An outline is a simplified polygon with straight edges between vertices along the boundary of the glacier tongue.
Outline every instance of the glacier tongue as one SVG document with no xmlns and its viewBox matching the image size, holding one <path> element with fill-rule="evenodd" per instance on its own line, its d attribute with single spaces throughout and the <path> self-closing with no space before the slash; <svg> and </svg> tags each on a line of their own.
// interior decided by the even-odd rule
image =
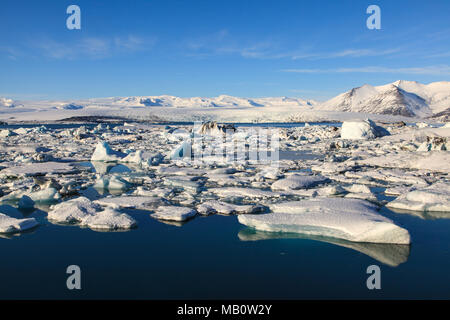
<svg viewBox="0 0 450 320">
<path fill-rule="evenodd" d="M 410 236 L 408 231 L 396 225 L 389 219 L 377 213 L 376 206 L 360 199 L 322 198 L 308 200 L 287 202 L 271 205 L 272 213 L 267 214 L 238 216 L 238 222 L 261 231 L 280 232 L 289 232 L 342 239 L 356 242 L 410 244 Z"/>
</svg>

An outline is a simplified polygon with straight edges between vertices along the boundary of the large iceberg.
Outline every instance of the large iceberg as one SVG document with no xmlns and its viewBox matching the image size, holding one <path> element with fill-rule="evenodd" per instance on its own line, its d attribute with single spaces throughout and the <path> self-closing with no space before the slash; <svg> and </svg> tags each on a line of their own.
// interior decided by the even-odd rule
<svg viewBox="0 0 450 320">
<path fill-rule="evenodd" d="M 379 214 L 376 210 L 376 206 L 363 200 L 355 199 L 327 198 L 318 198 L 309 200 L 287 202 L 271 205 L 273 213 L 258 215 L 244 215 L 238 216 L 238 222 L 261 231 L 282 232 L 291 232 L 309 235 L 328 237 L 357 242 L 410 244 L 410 236 L 408 231 L 396 225 L 389 219 Z"/>
<path fill-rule="evenodd" d="M 366 120 L 362 120 L 346 121 L 342 123 L 341 138 L 344 139 L 372 139 L 390 134 L 387 130 L 381 127 L 376 125 L 372 120 L 368 119 Z"/>
</svg>

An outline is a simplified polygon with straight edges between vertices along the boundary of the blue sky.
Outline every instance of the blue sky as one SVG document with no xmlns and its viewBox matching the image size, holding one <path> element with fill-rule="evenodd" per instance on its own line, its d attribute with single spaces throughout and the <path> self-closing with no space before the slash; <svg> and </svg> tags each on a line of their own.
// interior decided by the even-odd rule
<svg viewBox="0 0 450 320">
<path fill-rule="evenodd" d="M 444 0 L 417 1 L 411 0 L 381 1 L 314 0 L 309 1 L 191 0 L 130 0 L 126 1 L 74 0 L 42 0 L 38 1 L 2 0 L 0 6 L 0 95 L 20 99 L 72 99 L 94 97 L 167 94 L 181 96 L 214 96 L 225 94 L 247 97 L 278 96 L 302 97 L 323 100 L 354 87 L 367 83 L 378 85 L 401 79 L 428 82 L 450 80 L 450 1 Z M 67 30 L 66 25 L 66 7 L 76 3 L 81 9 L 81 30 Z M 381 30 L 369 30 L 366 26 L 367 14 L 366 9 L 371 3 L 381 7 Z"/>
</svg>

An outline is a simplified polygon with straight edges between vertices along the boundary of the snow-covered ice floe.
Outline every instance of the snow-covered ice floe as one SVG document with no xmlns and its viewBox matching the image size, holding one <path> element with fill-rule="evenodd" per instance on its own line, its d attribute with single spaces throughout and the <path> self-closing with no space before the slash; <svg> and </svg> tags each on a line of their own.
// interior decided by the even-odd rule
<svg viewBox="0 0 450 320">
<path fill-rule="evenodd" d="M 137 224 L 135 220 L 127 214 L 121 213 L 111 208 L 107 208 L 102 210 L 101 206 L 84 197 L 79 197 L 51 206 L 50 210 L 48 213 L 48 219 L 57 223 L 78 224 L 81 226 L 86 226 L 92 229 L 105 230 L 110 230 L 129 229 L 134 228 Z"/>
<path fill-rule="evenodd" d="M 22 219 L 9 216 L 14 213 L 18 210 L 8 205 L 2 205 L 0 208 L 0 234 L 2 233 L 7 234 L 23 232 L 23 231 L 31 229 L 39 225 L 35 218 L 26 218 Z"/>
<path fill-rule="evenodd" d="M 271 185 L 271 190 L 292 190 L 305 189 L 313 187 L 328 181 L 327 177 L 319 176 L 312 176 L 296 174 L 293 174 L 285 178 L 278 180 Z"/>
<path fill-rule="evenodd" d="M 377 207 L 363 200 L 355 199 L 327 198 L 318 198 L 309 200 L 287 202 L 271 205 L 272 213 L 259 215 L 244 215 L 238 216 L 238 222 L 258 230 L 274 232 L 291 232 L 319 236 L 343 239 L 349 241 L 357 242 L 380 243 L 410 244 L 410 236 L 408 231 L 396 225 L 389 219 L 381 215 L 376 211 Z"/>
<path fill-rule="evenodd" d="M 208 215 L 213 213 L 230 214 L 252 214 L 261 212 L 265 210 L 265 207 L 260 205 L 239 205 L 227 203 L 215 200 L 211 200 L 203 203 L 197 207 L 197 213 L 204 215 Z"/>
<path fill-rule="evenodd" d="M 450 184 L 444 183 L 437 183 L 424 188 L 413 190 L 405 194 L 400 195 L 400 196 L 386 205 L 389 208 L 414 211 L 431 212 L 450 212 Z"/>
<path fill-rule="evenodd" d="M 103 206 L 120 209 L 131 209 L 150 210 L 156 207 L 160 206 L 167 201 L 159 197 L 145 196 L 119 196 L 117 197 L 108 197 L 99 199 L 94 202 Z"/>
<path fill-rule="evenodd" d="M 155 210 L 155 213 L 151 214 L 152 217 L 158 219 L 162 220 L 177 221 L 185 221 L 195 216 L 197 212 L 193 209 L 187 207 L 171 206 L 161 206 Z"/>
<path fill-rule="evenodd" d="M 381 127 L 376 125 L 372 120 L 368 119 L 366 120 L 362 120 L 346 121 L 342 123 L 341 137 L 343 139 L 372 139 L 391 134 L 387 130 Z"/>
</svg>

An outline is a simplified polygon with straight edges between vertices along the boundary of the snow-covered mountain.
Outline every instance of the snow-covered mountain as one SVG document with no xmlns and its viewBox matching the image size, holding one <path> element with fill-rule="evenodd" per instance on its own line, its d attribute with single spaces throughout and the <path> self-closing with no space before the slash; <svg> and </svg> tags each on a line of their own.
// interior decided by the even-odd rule
<svg viewBox="0 0 450 320">
<path fill-rule="evenodd" d="M 317 106 L 317 110 L 326 110 L 352 112 L 360 112 L 378 114 L 398 115 L 412 117 L 427 117 L 439 114 L 444 114 L 450 110 L 450 82 L 436 82 L 425 85 L 414 81 L 408 81 L 400 80 L 389 84 L 380 86 L 373 86 L 366 84 L 360 87 L 354 88 L 347 92 L 341 94 Z"/>
<path fill-rule="evenodd" d="M 139 96 L 115 98 L 110 98 L 112 99 L 111 103 L 127 106 L 169 107 L 192 107 L 196 108 L 201 107 L 254 107 L 277 106 L 310 106 L 318 104 L 313 100 L 305 100 L 298 98 L 279 97 L 271 98 L 243 98 L 225 95 L 221 95 L 217 97 L 210 98 L 202 97 L 191 97 L 187 98 L 165 95 L 159 96 Z M 90 101 L 95 103 L 95 98 Z"/>
</svg>

